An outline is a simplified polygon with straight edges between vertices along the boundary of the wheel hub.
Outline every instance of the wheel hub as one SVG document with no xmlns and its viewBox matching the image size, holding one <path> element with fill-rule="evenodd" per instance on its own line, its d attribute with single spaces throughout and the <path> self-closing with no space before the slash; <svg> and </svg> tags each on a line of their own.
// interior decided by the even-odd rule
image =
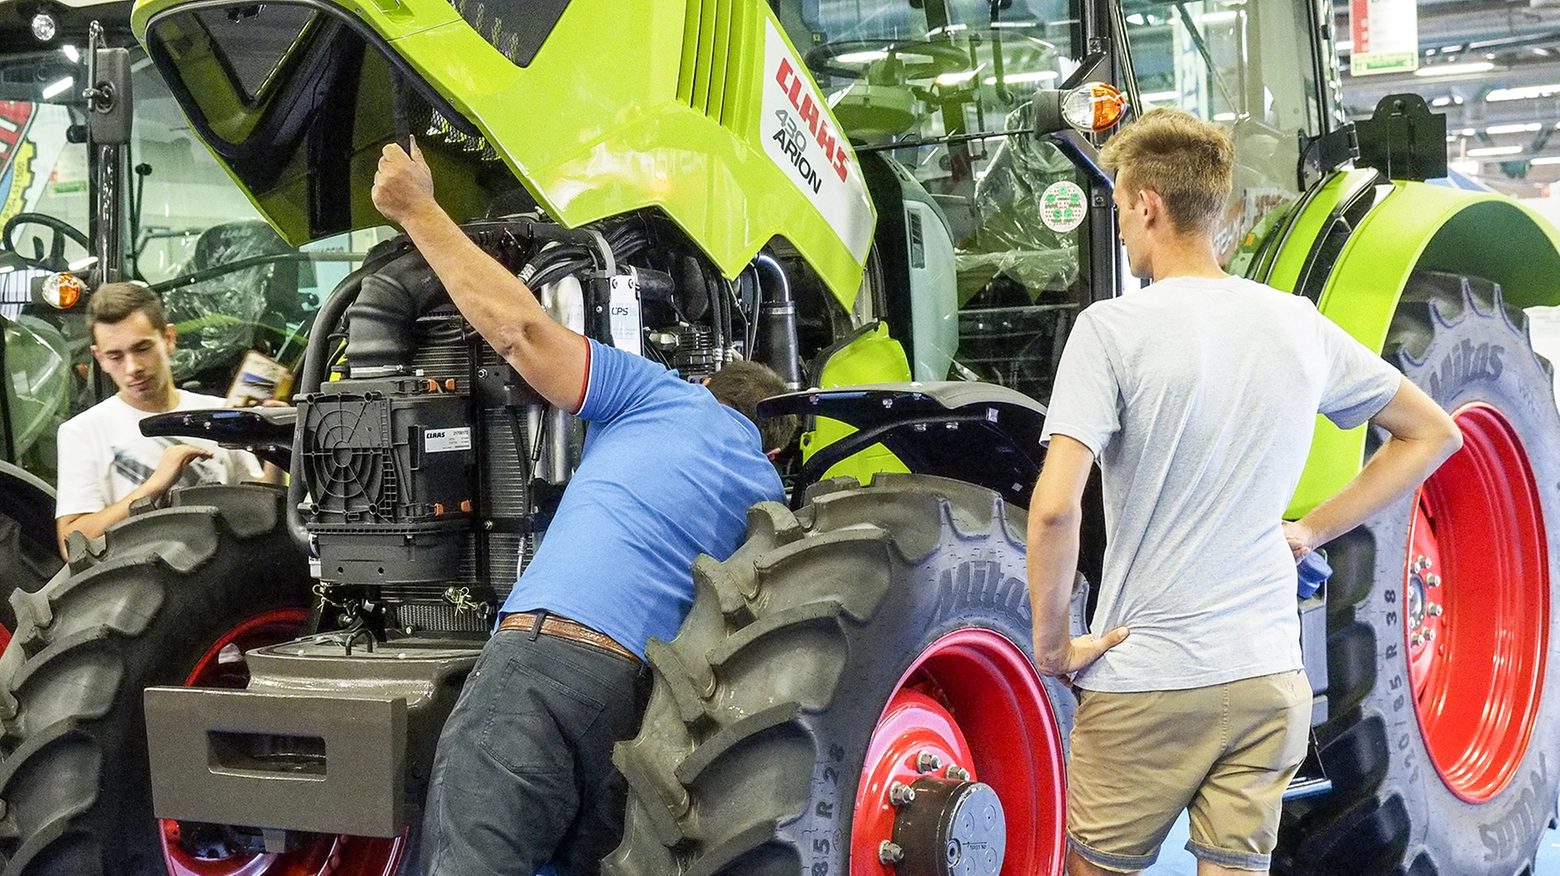
<svg viewBox="0 0 1560 876">
<path fill-rule="evenodd" d="M 898 876 L 997 876 L 1001 871 L 1006 849 L 1006 824 L 1000 799 L 992 786 L 979 782 L 924 778 L 909 786 L 913 794 L 897 808 L 892 842 L 885 842 L 880 849 L 880 862 L 894 864 Z"/>
<path fill-rule="evenodd" d="M 851 831 L 850 876 L 1060 876 L 1065 845 L 1065 802 L 1061 736 L 1032 663 L 1011 641 L 989 630 L 967 629 L 950 633 L 930 645 L 906 671 L 888 701 L 869 742 L 857 792 Z"/>
</svg>

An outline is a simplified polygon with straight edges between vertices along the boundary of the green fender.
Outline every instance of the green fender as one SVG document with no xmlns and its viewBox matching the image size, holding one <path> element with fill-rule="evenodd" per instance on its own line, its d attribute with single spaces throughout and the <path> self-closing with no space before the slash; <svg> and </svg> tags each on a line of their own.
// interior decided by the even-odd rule
<svg viewBox="0 0 1560 876">
<path fill-rule="evenodd" d="M 829 353 L 817 384 L 824 389 L 875 383 L 908 383 L 914 379 L 902 344 L 890 337 L 886 324 L 880 322 L 856 335 L 838 349 Z M 875 444 L 835 464 L 823 475 L 824 479 L 850 475 L 866 485 L 877 472 L 907 472 L 908 468 L 881 444 Z M 812 431 L 802 433 L 800 447 L 805 461 L 822 448 L 854 432 L 855 428 L 833 419 L 818 417 Z"/>
<path fill-rule="evenodd" d="M 1318 309 L 1371 349 L 1381 351 L 1405 284 L 1414 269 L 1438 270 L 1482 277 L 1500 283 L 1506 303 L 1521 307 L 1560 304 L 1560 232 L 1539 214 L 1504 196 L 1409 182 L 1392 182 L 1348 239 L 1323 287 Z M 1362 468 L 1366 426 L 1343 432 L 1319 416 L 1311 452 L 1286 517 L 1298 518 L 1338 491 Z M 1268 284 L 1292 293 L 1308 253 L 1325 226 L 1327 217 L 1349 193 L 1370 182 L 1371 171 L 1354 171 L 1332 177 L 1301 205 L 1273 262 Z"/>
</svg>

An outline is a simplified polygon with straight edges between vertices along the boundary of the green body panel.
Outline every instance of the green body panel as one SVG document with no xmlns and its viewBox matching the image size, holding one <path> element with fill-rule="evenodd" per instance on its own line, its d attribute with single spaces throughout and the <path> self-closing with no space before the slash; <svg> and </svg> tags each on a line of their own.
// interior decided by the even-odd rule
<svg viewBox="0 0 1560 876">
<path fill-rule="evenodd" d="M 913 380 L 908 360 L 900 343 L 889 336 L 887 326 L 880 323 L 875 329 L 860 335 L 831 355 L 821 372 L 819 387 L 823 389 L 863 384 L 909 382 Z M 909 469 L 881 444 L 876 444 L 845 459 L 830 468 L 823 477 L 852 476 L 865 485 L 876 472 L 906 473 Z M 842 422 L 821 417 L 816 420 L 814 429 L 801 435 L 801 447 L 804 461 L 823 447 L 854 432 L 854 428 Z"/>
<path fill-rule="evenodd" d="M 530 64 L 522 68 L 503 57 L 444 0 L 378 0 L 363 4 L 330 4 L 339 14 L 364 23 L 461 114 L 475 124 L 511 171 L 552 217 L 569 228 L 646 208 L 658 208 L 679 225 L 728 277 L 735 277 L 772 238 L 783 237 L 807 260 L 847 310 L 857 293 L 876 218 L 857 165 L 817 87 L 765 3 L 755 0 L 732 0 L 700 6 L 681 0 L 572 0 Z M 248 194 L 286 237 L 295 243 L 308 237 L 306 168 L 297 168 L 294 186 Z M 383 224 L 367 195 L 380 148 L 390 140 L 391 101 L 385 96 L 384 138 L 352 144 L 352 222 L 357 228 Z M 187 0 L 141 0 L 133 11 L 133 28 L 144 44 L 154 17 L 191 5 Z M 441 198 L 464 219 L 477 207 L 469 193 L 441 191 Z M 214 120 L 213 129 L 241 130 L 252 123 L 239 103 L 231 100 L 235 115 Z M 781 109 L 792 117 L 788 142 Z M 787 142 L 806 164 L 784 152 Z"/>
<path fill-rule="evenodd" d="M 1483 277 L 1501 284 L 1506 303 L 1519 307 L 1560 304 L 1560 232 L 1531 210 L 1503 196 L 1411 182 L 1395 182 L 1392 190 L 1369 212 L 1344 247 L 1320 299 L 1319 310 L 1372 350 L 1381 351 L 1402 291 L 1412 270 L 1427 269 Z M 1319 416 L 1310 456 L 1286 517 L 1298 518 L 1335 493 L 1359 471 L 1364 457 L 1366 427 L 1343 431 Z M 1304 258 L 1337 198 L 1317 198 L 1297 221 L 1296 229 L 1309 228 L 1309 236 L 1293 232 L 1275 263 L 1272 285 L 1290 292 Z M 1327 184 L 1342 186 L 1347 182 L 1342 174 Z"/>
<path fill-rule="evenodd" d="M 1362 185 L 1368 184 L 1375 174 L 1368 169 L 1339 173 L 1324 181 L 1316 191 L 1308 197 L 1299 213 L 1292 218 L 1290 227 L 1284 230 L 1286 237 L 1284 245 L 1274 260 L 1270 275 L 1265 282 L 1272 287 L 1285 291 L 1294 292 L 1301 271 L 1314 242 L 1323 231 L 1328 218 L 1341 202 Z"/>
</svg>

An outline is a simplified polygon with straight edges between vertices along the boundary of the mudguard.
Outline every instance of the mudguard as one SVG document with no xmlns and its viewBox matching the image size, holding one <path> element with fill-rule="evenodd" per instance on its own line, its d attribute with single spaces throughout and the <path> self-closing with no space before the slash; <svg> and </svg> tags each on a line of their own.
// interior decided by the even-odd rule
<svg viewBox="0 0 1560 876">
<path fill-rule="evenodd" d="M 1532 210 L 1504 196 L 1412 182 L 1386 182 L 1367 170 L 1336 174 L 1299 205 L 1271 259 L 1259 260 L 1255 278 L 1286 291 L 1319 293 L 1318 309 L 1371 349 L 1380 352 L 1406 282 L 1414 270 L 1436 270 L 1486 278 L 1501 285 L 1505 302 L 1520 308 L 1560 304 L 1560 231 Z M 1299 518 L 1336 492 L 1358 472 L 1364 459 L 1366 426 L 1343 432 L 1319 416 L 1310 456 L 1286 517 Z"/>
</svg>

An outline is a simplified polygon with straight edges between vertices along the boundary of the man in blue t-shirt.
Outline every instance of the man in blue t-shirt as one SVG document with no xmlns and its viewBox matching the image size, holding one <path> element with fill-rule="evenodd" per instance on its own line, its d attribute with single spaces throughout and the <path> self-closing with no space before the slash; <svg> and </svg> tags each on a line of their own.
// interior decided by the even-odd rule
<svg viewBox="0 0 1560 876">
<path fill-rule="evenodd" d="M 626 786 L 611 765 L 612 746 L 637 732 L 648 673 L 643 664 L 646 642 L 674 637 L 693 599 L 692 562 L 701 552 L 724 560 L 743 542 L 748 507 L 763 500 L 783 500 L 782 484 L 765 451 L 785 446 L 793 429 L 789 421 L 758 424 L 753 410 L 760 399 L 786 390 L 780 378 L 764 366 L 734 362 L 700 387 L 645 359 L 586 339 L 551 319 L 525 284 L 474 245 L 434 200 L 431 174 L 414 142 L 410 156 L 397 145 L 386 146 L 371 194 L 380 213 L 406 230 L 466 318 L 542 397 L 590 423 L 581 460 L 540 547 L 502 608 L 497 632 L 486 644 L 439 739 L 425 812 L 421 854 L 423 871 L 431 876 L 535 873 L 550 865 L 560 876 L 598 873 L 600 860 L 620 842 Z"/>
</svg>

